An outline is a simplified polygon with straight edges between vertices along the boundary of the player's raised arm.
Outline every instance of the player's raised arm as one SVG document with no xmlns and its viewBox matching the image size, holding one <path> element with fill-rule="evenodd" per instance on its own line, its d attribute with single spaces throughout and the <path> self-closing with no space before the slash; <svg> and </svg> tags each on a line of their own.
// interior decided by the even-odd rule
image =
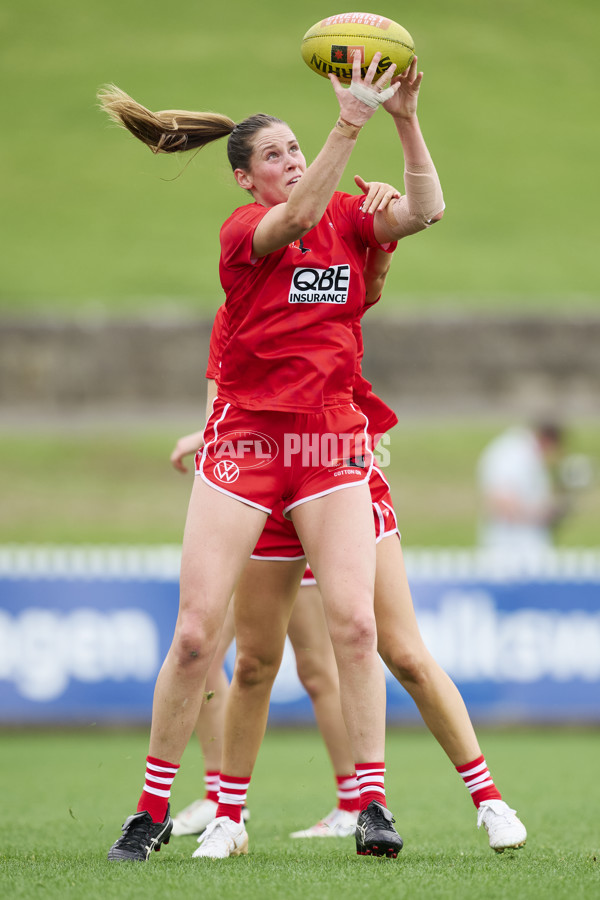
<svg viewBox="0 0 600 900">
<path fill-rule="evenodd" d="M 393 75 L 395 65 L 375 80 L 380 54 L 376 54 L 364 78 L 361 77 L 360 59 L 357 53 L 354 58 L 352 82 L 355 87 L 355 92 L 342 86 L 334 74 L 330 77 L 339 105 L 339 117 L 319 154 L 308 169 L 292 132 L 265 136 L 264 142 L 257 141 L 254 152 L 256 161 L 251 168 L 234 172 L 239 185 L 252 192 L 255 202 L 272 207 L 256 227 L 253 242 L 253 252 L 256 257 L 262 257 L 303 236 L 320 221 L 345 169 L 361 129 L 375 113 L 378 104 L 370 105 L 361 98 L 361 92 L 375 95 L 385 89 Z M 265 174 L 277 166 L 281 169 L 280 190 L 275 193 L 270 182 L 268 194 L 264 188 Z M 389 88 L 394 94 L 400 87 Z"/>
<path fill-rule="evenodd" d="M 405 194 L 388 205 L 385 211 L 376 215 L 375 224 L 375 234 L 381 243 L 399 239 L 422 230 L 442 218 L 445 206 L 440 182 L 428 148 L 422 134 L 417 116 L 418 99 L 423 73 L 417 71 L 416 55 L 407 70 L 393 79 L 392 84 L 398 87 L 394 96 L 384 102 L 383 107 L 393 119 L 402 144 L 405 162 L 404 172 Z"/>
</svg>

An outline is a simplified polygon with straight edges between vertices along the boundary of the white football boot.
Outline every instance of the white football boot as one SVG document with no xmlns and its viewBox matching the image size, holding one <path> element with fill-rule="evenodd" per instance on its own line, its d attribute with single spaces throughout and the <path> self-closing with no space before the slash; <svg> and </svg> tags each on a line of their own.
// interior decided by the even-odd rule
<svg viewBox="0 0 600 900">
<path fill-rule="evenodd" d="M 510 808 L 503 800 L 491 799 L 482 802 L 477 811 L 477 827 L 484 826 L 488 834 L 490 847 L 499 853 L 510 848 L 520 848 L 525 844 L 527 836 L 526 828 L 517 816 L 516 811 Z"/>
<path fill-rule="evenodd" d="M 199 835 L 203 833 L 206 828 L 216 817 L 217 805 L 215 801 L 206 798 L 197 800 L 179 812 L 173 819 L 173 828 L 172 835 L 177 836 L 194 835 Z M 242 818 L 244 822 L 248 821 L 250 817 L 250 810 L 244 805 L 242 812 Z"/>
<path fill-rule="evenodd" d="M 324 818 L 308 829 L 296 831 L 290 834 L 290 838 L 307 838 L 346 837 L 355 835 L 358 815 L 358 811 L 352 812 L 336 808 Z"/>
<path fill-rule="evenodd" d="M 177 836 L 200 834 L 205 830 L 209 823 L 215 819 L 217 807 L 217 802 L 206 798 L 197 800 L 192 803 L 179 812 L 173 819 L 173 828 L 172 835 Z"/>
<path fill-rule="evenodd" d="M 193 854 L 193 858 L 208 858 L 217 859 L 248 854 L 248 835 L 245 829 L 244 821 L 237 823 L 227 817 L 222 816 L 215 819 L 209 824 L 203 834 L 198 839 L 199 847 Z"/>
</svg>

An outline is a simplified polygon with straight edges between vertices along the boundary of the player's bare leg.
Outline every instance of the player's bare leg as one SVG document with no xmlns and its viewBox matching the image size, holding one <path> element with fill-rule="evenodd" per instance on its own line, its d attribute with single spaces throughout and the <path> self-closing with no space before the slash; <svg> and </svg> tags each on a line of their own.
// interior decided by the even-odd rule
<svg viewBox="0 0 600 900">
<path fill-rule="evenodd" d="M 207 675 L 203 701 L 195 729 L 195 733 L 202 752 L 205 788 L 192 802 L 180 810 L 173 818 L 173 836 L 201 834 L 216 815 L 223 743 L 226 704 L 229 686 L 229 680 L 224 668 L 224 659 L 234 638 L 233 603 L 230 603 L 217 649 Z"/>
<path fill-rule="evenodd" d="M 378 653 L 373 601 L 375 566 L 375 544 L 371 497 L 368 484 L 362 483 L 302 503 L 291 510 L 293 521 L 321 590 L 326 618 L 339 672 L 342 711 L 352 748 L 359 785 L 361 806 L 356 831 L 357 853 L 367 855 L 387 855 L 395 858 L 403 843 L 393 826 L 393 818 L 386 806 L 384 782 L 385 720 L 385 680 Z"/>
<path fill-rule="evenodd" d="M 317 586 L 301 586 L 289 620 L 288 633 L 295 655 L 298 676 L 312 702 L 316 721 L 326 746 L 334 770 L 338 775 L 353 771 L 354 764 L 351 747 L 342 716 L 339 691 L 339 677 L 332 645 L 327 628 L 321 595 Z"/>
<path fill-rule="evenodd" d="M 239 581 L 234 599 L 236 643 L 236 661 L 229 692 L 225 722 L 225 735 L 221 770 L 229 775 L 242 777 L 251 775 L 265 733 L 268 716 L 271 689 L 281 663 L 290 616 L 305 566 L 305 559 L 287 562 L 250 559 Z"/>
<path fill-rule="evenodd" d="M 467 710 L 459 691 L 450 678 L 430 654 L 423 641 L 418 627 L 406 574 L 400 542 L 396 534 L 379 541 L 377 548 L 375 603 L 379 652 L 392 673 L 413 698 L 425 722 L 465 781 L 478 811 L 478 826 L 483 824 L 488 832 L 491 847 L 499 852 L 508 847 L 522 846 L 526 838 L 526 828 L 502 799 L 489 773 Z"/>
<path fill-rule="evenodd" d="M 378 624 L 378 649 L 384 661 L 394 676 L 413 698 L 425 722 L 456 767 L 479 756 L 481 752 L 466 706 L 456 686 L 432 656 L 423 642 L 417 622 L 405 569 L 400 541 L 397 535 L 392 535 L 381 540 L 377 545 L 377 561 L 375 587 L 375 613 Z"/>
<path fill-rule="evenodd" d="M 149 754 L 178 763 L 198 720 L 208 670 L 215 654 L 229 603 L 238 580 L 266 521 L 266 513 L 214 490 L 197 477 L 193 486 L 183 540 L 181 570 L 179 611 L 172 643 L 158 677 L 155 691 Z"/>
<path fill-rule="evenodd" d="M 195 731 L 202 753 L 205 770 L 219 770 L 222 755 L 225 715 L 229 685 L 229 680 L 224 668 L 225 656 L 234 639 L 233 604 L 230 603 L 218 648 L 208 673 L 204 693 L 204 698 Z"/>
<path fill-rule="evenodd" d="M 292 518 L 320 588 L 327 622 L 338 666 L 342 708 L 356 763 L 384 759 L 385 737 L 385 682 L 377 651 L 376 629 L 373 608 L 373 589 L 375 573 L 375 546 L 370 491 L 365 483 L 314 499 L 293 508 Z"/>
<path fill-rule="evenodd" d="M 223 858 L 247 853 L 248 837 L 244 825 L 242 811 L 250 779 L 267 724 L 271 688 L 281 662 L 289 618 L 305 566 L 304 558 L 292 562 L 249 561 L 238 583 L 234 600 L 236 644 L 236 661 L 227 703 L 219 798 L 216 818 L 198 840 L 200 845 L 193 855 L 197 858 Z"/>
<path fill-rule="evenodd" d="M 316 585 L 302 585 L 299 591 L 288 626 L 288 636 L 294 650 L 298 675 L 301 682 L 311 699 L 316 721 L 330 758 L 337 782 L 337 803 L 335 808 L 315 824 L 308 828 L 293 832 L 291 836 L 295 838 L 336 837 L 354 835 L 358 812 L 358 790 L 351 747 L 341 710 L 338 671 L 325 617 L 320 591 Z"/>
<path fill-rule="evenodd" d="M 168 800 L 170 789 L 184 751 L 198 719 L 207 673 L 214 656 L 230 599 L 240 574 L 264 526 L 266 514 L 211 488 L 196 477 L 192 491 L 184 535 L 181 570 L 179 611 L 172 643 L 156 682 L 149 752 L 146 765 L 146 783 L 138 804 L 138 811 L 125 821 L 122 835 L 109 850 L 108 858 L 113 861 L 132 860 L 146 861 L 152 850 L 168 842 L 172 828 Z"/>
</svg>

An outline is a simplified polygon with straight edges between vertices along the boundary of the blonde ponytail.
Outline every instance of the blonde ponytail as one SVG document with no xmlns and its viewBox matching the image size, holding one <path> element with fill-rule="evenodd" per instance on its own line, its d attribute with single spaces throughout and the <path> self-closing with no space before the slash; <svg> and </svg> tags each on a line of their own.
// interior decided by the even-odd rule
<svg viewBox="0 0 600 900">
<path fill-rule="evenodd" d="M 108 84 L 97 93 L 100 105 L 114 122 L 125 128 L 151 149 L 153 153 L 166 153 L 181 152 L 203 147 L 215 140 L 230 135 L 236 126 L 235 122 L 227 116 L 209 112 L 196 112 L 181 110 L 165 110 L 153 112 L 140 104 L 115 85 Z"/>
</svg>

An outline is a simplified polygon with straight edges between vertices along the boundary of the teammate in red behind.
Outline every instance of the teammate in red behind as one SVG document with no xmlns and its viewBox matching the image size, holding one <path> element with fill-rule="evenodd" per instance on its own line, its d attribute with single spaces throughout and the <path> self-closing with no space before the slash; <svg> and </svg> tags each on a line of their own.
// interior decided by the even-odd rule
<svg viewBox="0 0 600 900">
<path fill-rule="evenodd" d="M 192 803 L 175 817 L 174 834 L 201 834 L 195 856 L 221 858 L 231 854 L 244 831 L 246 793 L 267 720 L 270 691 L 282 657 L 286 627 L 296 653 L 299 675 L 305 670 L 307 655 L 313 663 L 309 680 L 316 718 L 336 773 L 338 800 L 336 808 L 312 827 L 292 833 L 293 838 L 335 837 L 353 833 L 358 820 L 352 806 L 353 778 L 347 767 L 349 744 L 341 714 L 334 660 L 317 588 L 302 587 L 295 600 L 294 575 L 304 564 L 304 552 L 291 522 L 284 519 L 279 510 L 270 516 L 235 593 L 236 664 L 226 711 L 226 729 L 221 701 L 218 718 L 213 715 L 211 724 L 222 755 L 217 762 L 228 774 L 221 785 L 216 785 L 212 797 Z M 513 810 L 505 803 L 491 776 L 459 691 L 427 650 L 420 635 L 404 567 L 397 524 L 389 488 L 381 470 L 373 466 L 370 481 L 377 551 L 375 602 L 379 652 L 398 682 L 410 693 L 430 729 L 461 776 L 477 810 L 477 824 L 485 826 L 491 847 L 498 852 L 525 844 L 527 831 Z M 380 435 L 397 422 L 395 415 L 373 392 L 358 369 L 355 384 L 355 400 L 368 417 L 373 431 Z M 367 307 L 382 286 L 391 256 L 372 249 L 365 271 Z M 218 381 L 221 344 L 226 345 L 223 307 L 215 317 L 207 377 Z M 179 439 L 171 458 L 175 468 L 184 469 L 182 460 L 203 443 L 202 431 Z M 203 747 L 207 746 L 206 722 L 199 721 L 197 732 Z M 210 379 L 208 393 L 211 398 L 216 391 L 216 383 Z"/>
<path fill-rule="evenodd" d="M 287 625 L 287 634 L 295 654 L 298 677 L 309 694 L 316 719 L 333 767 L 336 789 L 336 806 L 313 826 L 291 833 L 294 838 L 343 837 L 355 834 L 359 808 L 359 791 L 350 744 L 341 711 L 338 673 L 319 590 L 312 572 L 307 567 Z M 202 834 L 217 816 L 219 787 L 228 682 L 222 662 L 234 637 L 233 615 L 230 607 L 219 646 L 207 678 L 206 694 L 211 700 L 203 704 L 195 731 L 203 754 L 205 794 L 180 810 L 173 820 L 173 836 Z M 268 519 L 251 559 L 280 563 L 305 557 L 291 521 L 284 519 L 280 509 Z M 229 339 L 224 304 L 216 313 L 211 336 L 207 369 L 207 398 L 206 419 L 210 417 L 220 375 L 221 357 Z M 379 300 L 396 245 L 395 241 L 384 250 L 373 248 L 368 251 L 364 269 L 365 291 L 365 310 Z M 363 350 L 361 328 L 355 328 L 359 362 L 354 385 L 354 398 L 359 406 L 366 401 L 377 409 L 377 430 L 382 434 L 398 422 L 395 413 L 376 397 L 359 369 Z M 398 532 L 395 517 L 383 502 L 388 487 L 381 477 L 371 481 L 377 539 Z M 401 196 L 396 189 L 385 183 L 368 183 L 356 175 L 355 181 L 365 195 L 362 208 L 369 214 L 385 209 L 390 200 Z M 179 438 L 171 455 L 171 463 L 180 473 L 188 472 L 183 459 L 204 446 L 203 430 Z M 249 602 L 254 610 L 267 599 L 261 586 L 264 575 L 268 586 L 269 567 L 250 563 L 242 581 L 253 586 L 254 600 Z M 270 656 L 260 674 L 271 687 L 274 659 Z M 253 617 L 248 626 L 248 637 L 263 631 Z M 281 566 L 274 565 L 276 577 L 269 598 L 278 591 Z M 277 614 L 266 603 L 269 631 Z M 282 599 L 275 598 L 276 607 L 288 615 Z M 250 815 L 247 807 L 242 804 L 242 820 L 247 821 Z M 203 853 L 211 847 L 205 839 Z M 275 659 L 280 649 L 277 641 Z"/>
</svg>

